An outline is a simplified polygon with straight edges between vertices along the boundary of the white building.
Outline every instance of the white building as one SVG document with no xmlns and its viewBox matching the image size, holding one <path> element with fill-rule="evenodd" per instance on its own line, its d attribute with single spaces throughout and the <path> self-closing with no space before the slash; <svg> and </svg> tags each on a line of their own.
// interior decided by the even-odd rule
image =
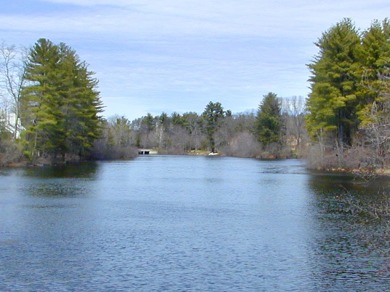
<svg viewBox="0 0 390 292">
<path fill-rule="evenodd" d="M 19 117 L 17 124 L 17 129 L 15 129 L 16 121 L 16 115 L 15 113 L 11 113 L 4 110 L 0 110 L 0 124 L 3 125 L 4 125 L 5 129 L 11 133 L 11 134 L 16 136 L 17 137 L 15 138 L 19 138 L 22 130 L 23 128 Z M 15 134 L 16 131 L 16 135 Z"/>
</svg>

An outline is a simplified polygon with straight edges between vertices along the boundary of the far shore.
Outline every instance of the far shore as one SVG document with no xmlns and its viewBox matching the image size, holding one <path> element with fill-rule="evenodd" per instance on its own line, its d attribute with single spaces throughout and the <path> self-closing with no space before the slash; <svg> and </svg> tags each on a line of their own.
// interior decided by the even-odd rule
<svg viewBox="0 0 390 292">
<path fill-rule="evenodd" d="M 343 168 L 341 167 L 337 168 L 333 167 L 334 168 L 308 168 L 315 171 L 319 171 L 329 173 L 339 173 L 350 174 L 358 176 L 390 176 L 390 169 L 384 168 L 368 169 L 364 168 L 356 169 Z M 58 166 L 62 166 L 75 164 L 87 162 L 106 161 L 116 161 L 114 160 L 93 160 L 73 161 L 69 161 L 62 163 L 53 163 L 38 161 L 40 162 L 35 163 L 25 160 L 15 162 L 11 162 L 4 165 L 0 165 L 0 169 L 15 168 L 36 168 Z M 119 160 L 131 160 L 136 158 L 140 156 L 167 155 L 167 156 L 172 155 L 197 156 L 210 156 L 233 157 L 237 156 L 232 156 L 226 155 L 222 153 L 212 153 L 208 151 L 202 150 L 193 150 L 186 153 L 181 154 L 163 153 L 156 153 L 145 155 L 137 155 L 133 157 L 126 159 L 116 159 Z M 278 158 L 244 157 L 236 157 L 239 158 L 248 158 L 262 160 L 281 160 Z M 282 158 L 285 159 L 297 159 L 295 158 Z"/>
</svg>

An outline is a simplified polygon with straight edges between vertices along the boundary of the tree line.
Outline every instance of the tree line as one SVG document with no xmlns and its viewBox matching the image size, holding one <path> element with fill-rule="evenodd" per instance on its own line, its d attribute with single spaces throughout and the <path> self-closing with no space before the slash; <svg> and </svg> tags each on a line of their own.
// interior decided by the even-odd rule
<svg viewBox="0 0 390 292">
<path fill-rule="evenodd" d="M 224 155 L 244 157 L 277 158 L 297 157 L 305 152 L 301 149 L 306 145 L 307 137 L 304 127 L 304 97 L 296 97 L 288 99 L 281 99 L 274 93 L 268 93 L 263 99 L 257 111 L 234 114 L 229 110 L 225 110 L 220 102 L 209 102 L 202 113 L 189 112 L 181 114 L 175 112 L 170 115 L 163 113 L 157 116 L 149 114 L 131 121 L 124 117 L 114 116 L 107 120 L 105 124 L 102 137 L 96 143 L 96 149 L 99 154 L 98 158 L 103 158 L 105 152 L 124 158 L 128 155 L 130 147 L 157 149 L 159 153 L 174 154 L 198 154 L 219 153 Z"/>
<path fill-rule="evenodd" d="M 191 112 L 154 115 L 148 114 L 134 120 L 117 116 L 106 119 L 101 118 L 102 105 L 97 87 L 98 82 L 85 62 L 81 61 L 75 51 L 63 43 L 57 45 L 46 39 L 40 39 L 30 50 L 22 52 L 11 46 L 1 45 L 1 78 L 2 100 L 0 118 L 0 153 L 3 161 L 25 158 L 32 161 L 43 159 L 51 161 L 65 161 L 83 159 L 125 159 L 135 156 L 137 148 L 155 148 L 161 153 L 218 153 L 232 156 L 270 158 L 307 157 L 310 166 L 321 168 L 384 168 L 389 166 L 390 134 L 389 98 L 390 94 L 390 24 L 388 18 L 381 22 L 376 20 L 364 32 L 357 29 L 351 19 L 344 19 L 323 33 L 315 44 L 319 52 L 308 66 L 311 73 L 309 97 L 280 98 L 273 92 L 264 95 L 256 110 L 234 114 L 219 102 L 210 101 L 202 113 Z M 13 116 L 12 123 L 6 122 L 10 112 Z"/>
<path fill-rule="evenodd" d="M 234 114 L 229 110 L 225 110 L 220 102 L 211 102 L 207 104 L 203 113 L 188 112 L 183 114 L 175 113 L 168 116 L 165 112 L 158 116 L 147 115 L 131 121 L 124 117 L 113 117 L 105 119 L 100 116 L 103 107 L 97 87 L 98 82 L 85 62 L 81 60 L 75 51 L 64 43 L 56 44 L 47 39 L 39 39 L 31 49 L 22 51 L 13 46 L 1 45 L 0 52 L 2 60 L 0 69 L 2 97 L 0 123 L 0 149 L 2 164 L 20 160 L 29 161 L 33 163 L 61 163 L 86 159 L 126 159 L 136 156 L 136 148 L 155 148 L 161 153 L 173 154 L 194 153 L 217 153 L 245 157 L 289 157 L 298 153 L 294 147 L 288 147 L 288 139 L 299 141 L 303 138 L 303 97 L 295 98 L 286 103 L 288 110 L 282 110 L 282 100 L 274 93 L 266 94 L 257 112 Z M 297 138 L 291 139 L 297 133 Z M 295 119 L 302 120 L 297 123 Z"/>
</svg>

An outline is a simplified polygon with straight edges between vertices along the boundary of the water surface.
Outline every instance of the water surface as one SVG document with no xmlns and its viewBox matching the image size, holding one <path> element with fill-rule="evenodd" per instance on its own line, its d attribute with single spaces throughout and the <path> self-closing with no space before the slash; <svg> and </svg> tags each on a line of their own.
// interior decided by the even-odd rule
<svg viewBox="0 0 390 292">
<path fill-rule="evenodd" d="M 0 291 L 31 291 L 218 291 L 386 291 L 390 282 L 389 243 L 384 239 L 387 231 L 384 222 L 339 211 L 337 198 L 347 191 L 368 204 L 386 199 L 388 187 L 387 179 L 373 184 L 364 183 L 351 177 L 308 172 L 299 160 L 273 161 L 217 157 L 147 156 L 130 161 L 94 163 L 58 168 L 1 170 L 0 178 Z M 379 186 L 384 191 L 375 190 Z"/>
</svg>

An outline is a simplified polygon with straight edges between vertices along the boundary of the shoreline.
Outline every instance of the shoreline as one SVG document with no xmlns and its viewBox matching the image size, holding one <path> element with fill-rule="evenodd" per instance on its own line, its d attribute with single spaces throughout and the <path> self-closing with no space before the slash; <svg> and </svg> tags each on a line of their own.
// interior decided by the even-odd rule
<svg viewBox="0 0 390 292">
<path fill-rule="evenodd" d="M 359 176 L 377 176 L 390 177 L 390 168 L 364 169 L 351 169 L 339 167 L 321 168 L 314 168 L 306 167 L 310 170 L 323 172 L 327 173 L 342 174 L 347 174 Z M 53 163 L 55 164 L 47 163 L 32 163 L 28 161 L 11 162 L 4 165 L 0 165 L 0 169 L 28 168 L 56 167 L 60 166 L 73 165 L 86 162 L 111 161 L 115 161 L 116 159 L 111 160 L 95 160 L 71 161 L 63 163 Z M 211 154 L 207 151 L 193 151 L 182 154 L 161 154 L 164 155 L 173 155 L 196 156 L 213 156 L 226 157 L 247 158 L 259 160 L 266 160 L 270 161 L 275 160 L 281 160 L 279 159 L 268 159 L 256 157 L 241 157 L 225 155 L 221 153 L 217 153 Z M 121 160 L 131 160 L 137 158 L 139 155 L 126 159 Z M 297 158 L 283 158 L 288 160 Z"/>
</svg>

